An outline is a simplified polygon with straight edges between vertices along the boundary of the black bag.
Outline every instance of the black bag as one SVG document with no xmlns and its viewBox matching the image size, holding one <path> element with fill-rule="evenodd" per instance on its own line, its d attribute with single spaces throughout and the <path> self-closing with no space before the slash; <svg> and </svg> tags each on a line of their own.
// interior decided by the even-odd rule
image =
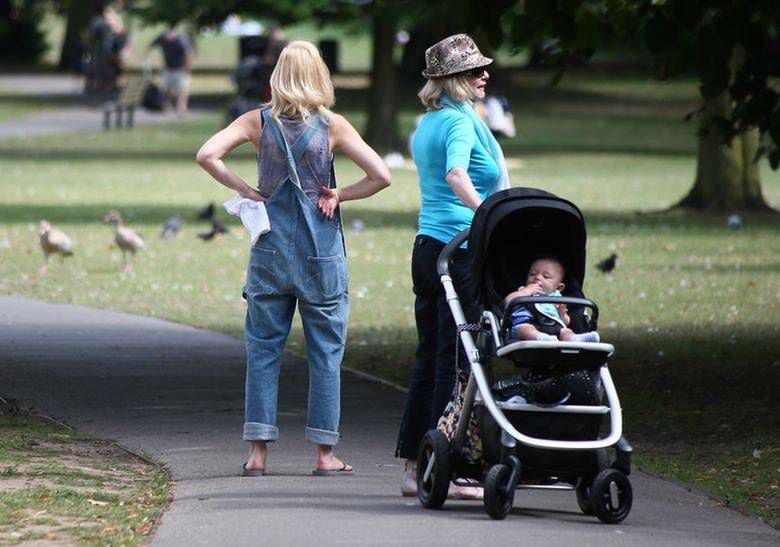
<svg viewBox="0 0 780 547">
<path fill-rule="evenodd" d="M 143 96 L 142 104 L 147 110 L 154 111 L 162 111 L 164 107 L 165 99 L 164 93 L 162 91 L 157 85 L 152 82 L 150 82 L 147 86 Z"/>
</svg>

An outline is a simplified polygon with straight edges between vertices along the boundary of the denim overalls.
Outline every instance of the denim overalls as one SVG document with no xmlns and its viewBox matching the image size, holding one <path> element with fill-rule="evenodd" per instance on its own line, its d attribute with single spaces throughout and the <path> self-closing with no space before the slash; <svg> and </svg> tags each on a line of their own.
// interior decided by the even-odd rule
<svg viewBox="0 0 780 547">
<path fill-rule="evenodd" d="M 260 237 L 251 250 L 245 291 L 248 305 L 245 327 L 247 358 L 246 397 L 244 440 L 277 441 L 276 415 L 279 373 L 283 351 L 297 302 L 306 340 L 309 369 L 309 385 L 306 439 L 316 444 L 335 445 L 339 438 L 338 428 L 340 416 L 340 364 L 343 356 L 349 307 L 345 250 L 339 211 L 329 221 L 315 205 L 323 187 L 335 186 L 328 137 L 328 125 L 314 112 L 304 123 L 298 118 L 281 117 L 279 125 L 266 110 L 261 110 L 262 124 L 258 165 L 260 193 L 269 198 L 266 204 L 272 230 Z"/>
</svg>

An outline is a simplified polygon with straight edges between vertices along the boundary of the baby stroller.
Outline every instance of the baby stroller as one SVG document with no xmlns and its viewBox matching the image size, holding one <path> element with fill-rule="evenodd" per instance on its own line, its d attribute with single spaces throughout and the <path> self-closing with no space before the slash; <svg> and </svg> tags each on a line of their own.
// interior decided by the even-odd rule
<svg viewBox="0 0 780 547">
<path fill-rule="evenodd" d="M 503 519 L 511 509 L 516 489 L 574 490 L 582 512 L 607 523 L 620 523 L 630 513 L 633 492 L 629 481 L 631 445 L 622 436 L 622 416 L 618 396 L 606 364 L 614 349 L 611 344 L 512 340 L 506 335 L 511 327 L 511 313 L 519 306 L 547 302 L 567 304 L 571 328 L 578 333 L 597 329 L 598 306 L 583 296 L 586 233 L 583 217 L 575 205 L 548 192 L 526 188 L 514 188 L 491 195 L 476 211 L 471 228 L 458 234 L 441 253 L 437 268 L 471 368 L 455 432 L 451 440 L 438 428 L 425 433 L 418 455 L 418 495 L 423 507 L 438 508 L 445 503 L 450 481 L 463 485 L 483 484 L 485 510 L 493 519 Z M 564 263 L 566 287 L 561 297 L 532 296 L 514 298 L 505 308 L 502 299 L 522 282 L 534 257 L 555 256 Z M 482 317 L 478 324 L 468 324 L 449 274 L 449 257 L 466 239 Z M 512 374 L 499 379 L 492 361 L 497 358 L 509 360 Z M 481 450 L 473 450 L 475 427 L 481 440 Z M 609 428 L 605 435 L 600 435 L 604 416 L 609 415 Z"/>
</svg>

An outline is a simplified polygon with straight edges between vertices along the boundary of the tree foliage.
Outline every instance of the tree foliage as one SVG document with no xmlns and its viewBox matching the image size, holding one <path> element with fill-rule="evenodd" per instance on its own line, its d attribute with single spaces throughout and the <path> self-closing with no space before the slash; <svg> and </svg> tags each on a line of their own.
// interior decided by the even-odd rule
<svg viewBox="0 0 780 547">
<path fill-rule="evenodd" d="M 758 127 L 764 143 L 759 152 L 768 154 L 771 166 L 776 169 L 780 164 L 780 102 L 770 79 L 780 76 L 780 2 L 772 0 L 527 0 L 518 3 L 498 1 L 505 6 L 498 20 L 508 20 L 508 25 L 496 29 L 494 35 L 498 41 L 506 40 L 516 46 L 528 46 L 546 41 L 551 46 L 546 51 L 549 62 L 561 71 L 574 59 L 589 59 L 595 51 L 614 39 L 632 40 L 638 37 L 655 59 L 659 77 L 669 78 L 687 71 L 694 71 L 700 81 L 700 91 L 705 102 L 727 91 L 734 104 L 729 116 L 713 117 L 703 131 L 717 130 L 726 143 L 750 128 Z M 490 20 L 473 11 L 472 26 L 494 25 L 496 14 L 490 14 Z"/>
<path fill-rule="evenodd" d="M 333 2 L 326 0 L 167 0 L 163 2 L 151 0 L 138 0 L 132 10 L 149 22 L 162 22 L 171 25 L 186 21 L 200 28 L 214 25 L 222 22 L 229 14 L 245 14 L 272 19 L 282 24 L 295 23 L 318 14 L 331 12 Z"/>
<path fill-rule="evenodd" d="M 0 0 L 0 61 L 6 62 L 21 63 L 37 62 L 48 47 L 40 26 L 45 5 L 42 0 Z"/>
</svg>

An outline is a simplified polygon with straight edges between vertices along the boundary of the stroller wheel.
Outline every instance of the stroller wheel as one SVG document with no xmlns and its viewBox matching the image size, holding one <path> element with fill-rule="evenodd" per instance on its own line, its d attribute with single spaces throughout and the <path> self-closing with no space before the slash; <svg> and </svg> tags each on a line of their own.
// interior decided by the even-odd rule
<svg viewBox="0 0 780 547">
<path fill-rule="evenodd" d="M 577 502 L 583 514 L 588 515 L 592 515 L 594 514 L 590 496 L 591 485 L 582 480 L 576 489 L 576 494 Z"/>
<path fill-rule="evenodd" d="M 438 509 L 443 505 L 447 496 L 451 475 L 451 468 L 449 442 L 443 432 L 433 429 L 426 433 L 422 440 L 418 456 L 417 478 L 418 496 L 421 503 L 425 508 Z"/>
<path fill-rule="evenodd" d="M 595 478 L 590 488 L 592 511 L 605 524 L 616 524 L 624 520 L 628 515 L 631 509 L 633 496 L 630 481 L 621 471 L 614 469 L 607 469 L 600 472 Z"/>
<path fill-rule="evenodd" d="M 591 490 L 593 482 L 593 478 L 602 471 L 610 467 L 609 456 L 607 449 L 603 448 L 593 451 L 593 458 L 594 468 L 592 472 L 582 477 L 576 489 L 577 502 L 584 515 L 594 515 L 591 500 Z"/>
<path fill-rule="evenodd" d="M 506 465 L 498 464 L 491 467 L 486 477 L 484 483 L 484 496 L 483 501 L 486 512 L 492 518 L 498 520 L 504 519 L 512 508 L 514 497 L 514 490 L 507 493 L 506 488 L 508 484 L 510 475 L 510 468 Z"/>
</svg>

